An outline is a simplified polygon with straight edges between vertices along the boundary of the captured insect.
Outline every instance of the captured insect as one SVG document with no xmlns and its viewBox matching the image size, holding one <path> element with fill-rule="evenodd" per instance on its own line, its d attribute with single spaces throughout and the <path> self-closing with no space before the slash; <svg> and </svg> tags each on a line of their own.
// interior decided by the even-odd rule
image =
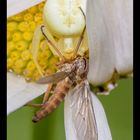
<svg viewBox="0 0 140 140">
<path fill-rule="evenodd" d="M 32 50 L 33 58 L 38 69 L 42 75 L 42 76 L 37 82 L 37 83 L 42 84 L 48 84 L 48 87 L 43 100 L 43 103 L 39 105 L 35 104 L 30 104 L 30 103 L 27 105 L 36 106 L 41 106 L 40 110 L 36 112 L 32 120 L 33 122 L 37 122 L 44 118 L 45 117 L 50 113 L 55 110 L 56 107 L 64 100 L 66 96 L 68 97 L 70 102 L 70 106 L 68 107 L 72 108 L 72 115 L 75 129 L 77 134 L 77 138 L 80 140 L 97 140 L 98 136 L 96 120 L 94 113 L 94 108 L 91 100 L 91 96 L 92 92 L 91 92 L 89 84 L 87 80 L 87 76 L 89 67 L 88 57 L 87 59 L 86 55 L 80 56 L 78 53 L 79 50 L 83 41 L 86 28 L 86 25 L 84 25 L 80 36 L 75 47 L 74 48 L 72 55 L 70 59 L 67 59 L 63 54 L 60 49 L 53 40 L 50 36 L 45 25 L 41 25 L 38 29 L 40 32 L 46 39 L 48 43 L 55 51 L 60 58 L 61 60 L 59 64 L 57 64 L 57 66 L 59 70 L 55 73 L 48 76 L 44 76 L 36 60 L 38 47 L 35 43 L 37 43 L 36 38 L 33 39 L 33 45 L 34 43 Z M 77 11 L 78 9 L 82 14 L 84 21 L 85 19 L 85 15 L 81 7 L 77 7 Z M 50 93 L 52 93 L 51 97 Z"/>
</svg>

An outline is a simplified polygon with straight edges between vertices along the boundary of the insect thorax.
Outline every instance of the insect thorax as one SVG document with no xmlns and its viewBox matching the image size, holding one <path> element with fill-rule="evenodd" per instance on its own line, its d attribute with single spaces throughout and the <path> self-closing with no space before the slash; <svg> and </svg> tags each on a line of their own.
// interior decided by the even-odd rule
<svg viewBox="0 0 140 140">
<path fill-rule="evenodd" d="M 88 69 L 89 65 L 88 67 L 89 63 L 88 65 L 88 59 L 83 57 L 79 57 L 77 58 L 71 62 L 69 63 L 65 63 L 62 65 L 60 70 L 62 71 L 66 71 L 64 72 L 70 73 L 68 77 L 73 81 L 77 83 L 78 83 L 86 79 L 87 77 Z"/>
</svg>

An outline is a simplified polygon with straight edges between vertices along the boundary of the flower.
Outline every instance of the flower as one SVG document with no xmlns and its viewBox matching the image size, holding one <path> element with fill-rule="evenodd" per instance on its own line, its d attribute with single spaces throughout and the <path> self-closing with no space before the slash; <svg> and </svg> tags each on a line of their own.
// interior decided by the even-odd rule
<svg viewBox="0 0 140 140">
<path fill-rule="evenodd" d="M 133 1 L 131 0 L 115 0 L 111 1 L 107 0 L 94 0 L 90 1 L 90 0 L 87 3 L 87 28 L 89 48 L 90 49 L 89 53 L 90 53 L 89 65 L 90 65 L 88 76 L 89 81 L 94 85 L 98 85 L 104 83 L 108 81 L 112 78 L 114 72 L 116 72 L 118 76 L 128 76 L 133 70 L 133 20 L 132 22 L 133 14 Z"/>
<path fill-rule="evenodd" d="M 89 67 L 88 80 L 94 87 L 95 92 L 105 94 L 110 92 L 116 85 L 117 80 L 122 77 L 127 77 L 132 73 L 133 69 L 133 52 L 132 43 L 133 39 L 132 30 L 132 12 L 133 0 L 123 0 L 125 1 L 117 0 L 110 1 L 108 0 L 86 0 L 88 1 L 81 0 L 82 5 L 81 6 L 86 15 L 86 23 L 87 33 L 89 52 Z M 7 10 L 7 16 L 9 19 L 8 27 L 9 27 L 7 40 L 9 41 L 8 44 L 7 54 L 8 70 L 12 69 L 15 73 L 19 74 L 23 74 L 32 80 L 35 80 L 33 74 L 32 70 L 37 72 L 37 78 L 39 74 L 36 69 L 28 51 L 32 38 L 33 32 L 35 28 L 34 22 L 30 22 L 32 26 L 28 27 L 27 22 L 21 22 L 22 16 L 17 16 L 14 23 L 12 16 L 13 16 L 43 1 L 44 0 L 32 0 L 28 1 L 20 0 L 20 2 L 17 0 L 8 0 Z M 7 75 L 8 86 L 7 91 L 7 110 L 7 114 L 12 112 L 21 107 L 31 100 L 41 95 L 46 90 L 46 85 L 39 85 L 33 82 L 26 82 L 22 76 L 19 77 L 11 72 L 8 72 Z M 97 119 L 97 124 L 99 136 L 99 140 L 108 140 L 112 139 L 111 135 L 105 114 L 102 106 L 99 101 L 93 93 L 92 97 L 92 101 L 94 105 L 95 115 Z M 76 137 L 73 131 L 72 126 L 72 120 L 71 115 L 67 116 L 70 111 L 67 105 L 68 102 L 66 97 L 65 108 L 65 120 L 66 134 L 67 140 L 71 139 L 76 140 Z M 34 20 L 38 24 L 42 23 L 40 14 L 36 14 L 36 19 L 29 13 L 23 12 L 25 21 L 30 21 Z M 39 63 L 43 69 L 47 68 L 43 61 Z M 36 12 L 36 8 L 29 11 L 35 14 Z M 46 55 L 40 54 L 40 61 Z M 49 61 L 48 57 L 45 61 Z M 29 67 L 26 66 L 28 62 Z M 99 89 L 102 87 L 103 91 Z M 31 31 L 27 31 L 28 28 Z M 51 66 L 53 62 L 49 64 Z M 12 34 L 14 30 L 14 34 L 10 35 Z M 47 50 L 47 55 L 49 52 Z M 27 67 L 27 70 L 24 69 Z M 24 40 L 23 42 L 22 37 Z"/>
<path fill-rule="evenodd" d="M 39 15 L 42 11 L 42 7 L 45 3 L 42 3 L 34 7 L 22 12 L 21 11 L 24 10 L 31 4 L 31 6 L 35 4 L 39 3 L 39 1 L 33 1 L 30 3 L 26 3 L 26 5 L 22 0 L 20 4 L 16 1 L 8 1 L 8 13 L 7 34 L 7 71 L 8 69 L 7 77 L 7 81 L 8 85 L 7 92 L 8 96 L 7 97 L 8 104 L 7 105 L 7 114 L 8 114 L 14 111 L 20 107 L 26 104 L 26 103 L 44 93 L 47 87 L 46 85 L 41 85 L 35 84 L 34 80 L 36 80 L 40 77 L 40 73 L 38 72 L 36 67 L 32 59 L 32 55 L 30 51 L 30 47 L 32 46 L 32 37 L 35 29 L 40 22 L 42 22 L 42 16 Z M 56 71 L 56 67 L 51 64 L 58 62 L 58 57 L 54 57 L 51 52 L 49 48 L 46 44 L 45 40 L 42 40 L 40 44 L 39 54 L 38 59 L 39 63 L 41 66 L 42 70 L 44 70 L 49 73 L 52 72 L 52 73 Z M 23 2 L 27 7 L 24 9 L 20 9 L 23 7 L 19 7 L 20 13 L 21 14 L 17 14 L 18 6 Z M 11 12 L 10 8 L 13 8 Z M 14 13 L 12 14 L 14 8 Z M 10 16 L 12 15 L 14 14 L 14 16 Z M 31 81 L 33 82 L 28 82 Z M 25 93 L 26 95 L 23 94 Z M 23 97 L 26 96 L 25 98 Z"/>
</svg>

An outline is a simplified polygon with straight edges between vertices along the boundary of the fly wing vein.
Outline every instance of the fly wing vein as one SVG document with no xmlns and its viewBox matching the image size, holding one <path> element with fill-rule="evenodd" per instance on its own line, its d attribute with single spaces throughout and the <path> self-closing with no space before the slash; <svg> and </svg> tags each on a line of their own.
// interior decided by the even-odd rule
<svg viewBox="0 0 140 140">
<path fill-rule="evenodd" d="M 74 90 L 72 92 L 69 98 L 70 98 L 71 103 L 72 117 L 73 123 L 76 131 L 77 137 L 78 140 L 97 140 L 98 138 L 97 132 L 96 119 L 94 114 L 94 110 L 92 102 L 91 97 L 92 92 L 90 90 L 89 85 L 86 80 L 85 82 L 84 82 L 80 85 L 76 86 Z"/>
<path fill-rule="evenodd" d="M 48 76 L 43 77 L 38 80 L 37 83 L 42 84 L 52 83 L 56 83 L 62 80 L 68 76 L 70 74 L 65 72 L 61 71 L 63 72 L 58 72 L 50 75 Z"/>
</svg>

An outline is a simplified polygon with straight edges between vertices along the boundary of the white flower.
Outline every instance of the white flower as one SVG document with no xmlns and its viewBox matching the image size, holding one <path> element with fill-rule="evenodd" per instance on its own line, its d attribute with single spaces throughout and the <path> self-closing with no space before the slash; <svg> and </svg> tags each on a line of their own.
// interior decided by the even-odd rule
<svg viewBox="0 0 140 140">
<path fill-rule="evenodd" d="M 130 74 L 133 70 L 133 16 L 133 1 L 131 0 L 111 0 L 113 1 L 107 0 L 88 0 L 87 3 L 87 31 L 89 40 L 88 40 L 90 51 L 89 50 L 90 56 L 90 67 L 88 75 L 88 78 L 91 83 L 97 85 L 105 82 L 111 79 L 112 75 L 115 69 L 119 75 L 125 75 Z"/>
<path fill-rule="evenodd" d="M 45 89 L 46 91 L 47 86 L 45 85 L 41 85 L 31 82 L 30 83 L 26 82 L 24 78 L 13 74 L 14 73 L 7 72 L 7 115 L 8 115 L 12 112 L 23 106 L 30 101 L 44 93 Z"/>
<path fill-rule="evenodd" d="M 107 82 L 111 80 L 115 71 L 117 72 L 118 76 L 121 75 L 123 76 L 132 73 L 133 69 L 133 39 L 132 28 L 133 24 L 132 19 L 133 11 L 132 13 L 133 7 L 133 1 L 131 0 L 87 0 L 85 4 L 84 0 L 82 7 L 86 13 L 86 23 L 88 39 L 89 53 L 89 67 L 88 80 L 94 85 L 99 85 Z M 8 114 L 23 106 L 28 102 L 41 95 L 47 89 L 46 85 L 40 85 L 33 83 L 27 83 L 24 79 L 13 74 L 8 72 L 7 75 L 7 80 L 8 84 L 7 89 L 7 114 Z M 99 140 L 108 140 L 112 139 L 106 117 L 102 106 L 96 96 L 92 94 L 92 100 L 94 105 L 95 115 L 97 119 L 97 123 L 99 136 Z M 23 0 L 7 0 L 7 17 L 12 16 L 22 11 L 43 1 L 44 0 L 31 0 L 27 1 Z M 72 127 L 71 123 L 72 119 L 70 115 L 68 115 L 69 109 L 67 106 L 67 100 L 65 106 L 65 113 L 66 135 L 68 140 L 76 140 Z"/>
<path fill-rule="evenodd" d="M 21 12 L 22 11 L 23 11 L 35 5 L 40 3 L 41 2 L 45 0 L 30 0 L 26 1 L 22 0 L 19 2 L 19 0 L 8 0 L 7 3 L 7 17 L 9 17 L 17 14 Z"/>
</svg>

